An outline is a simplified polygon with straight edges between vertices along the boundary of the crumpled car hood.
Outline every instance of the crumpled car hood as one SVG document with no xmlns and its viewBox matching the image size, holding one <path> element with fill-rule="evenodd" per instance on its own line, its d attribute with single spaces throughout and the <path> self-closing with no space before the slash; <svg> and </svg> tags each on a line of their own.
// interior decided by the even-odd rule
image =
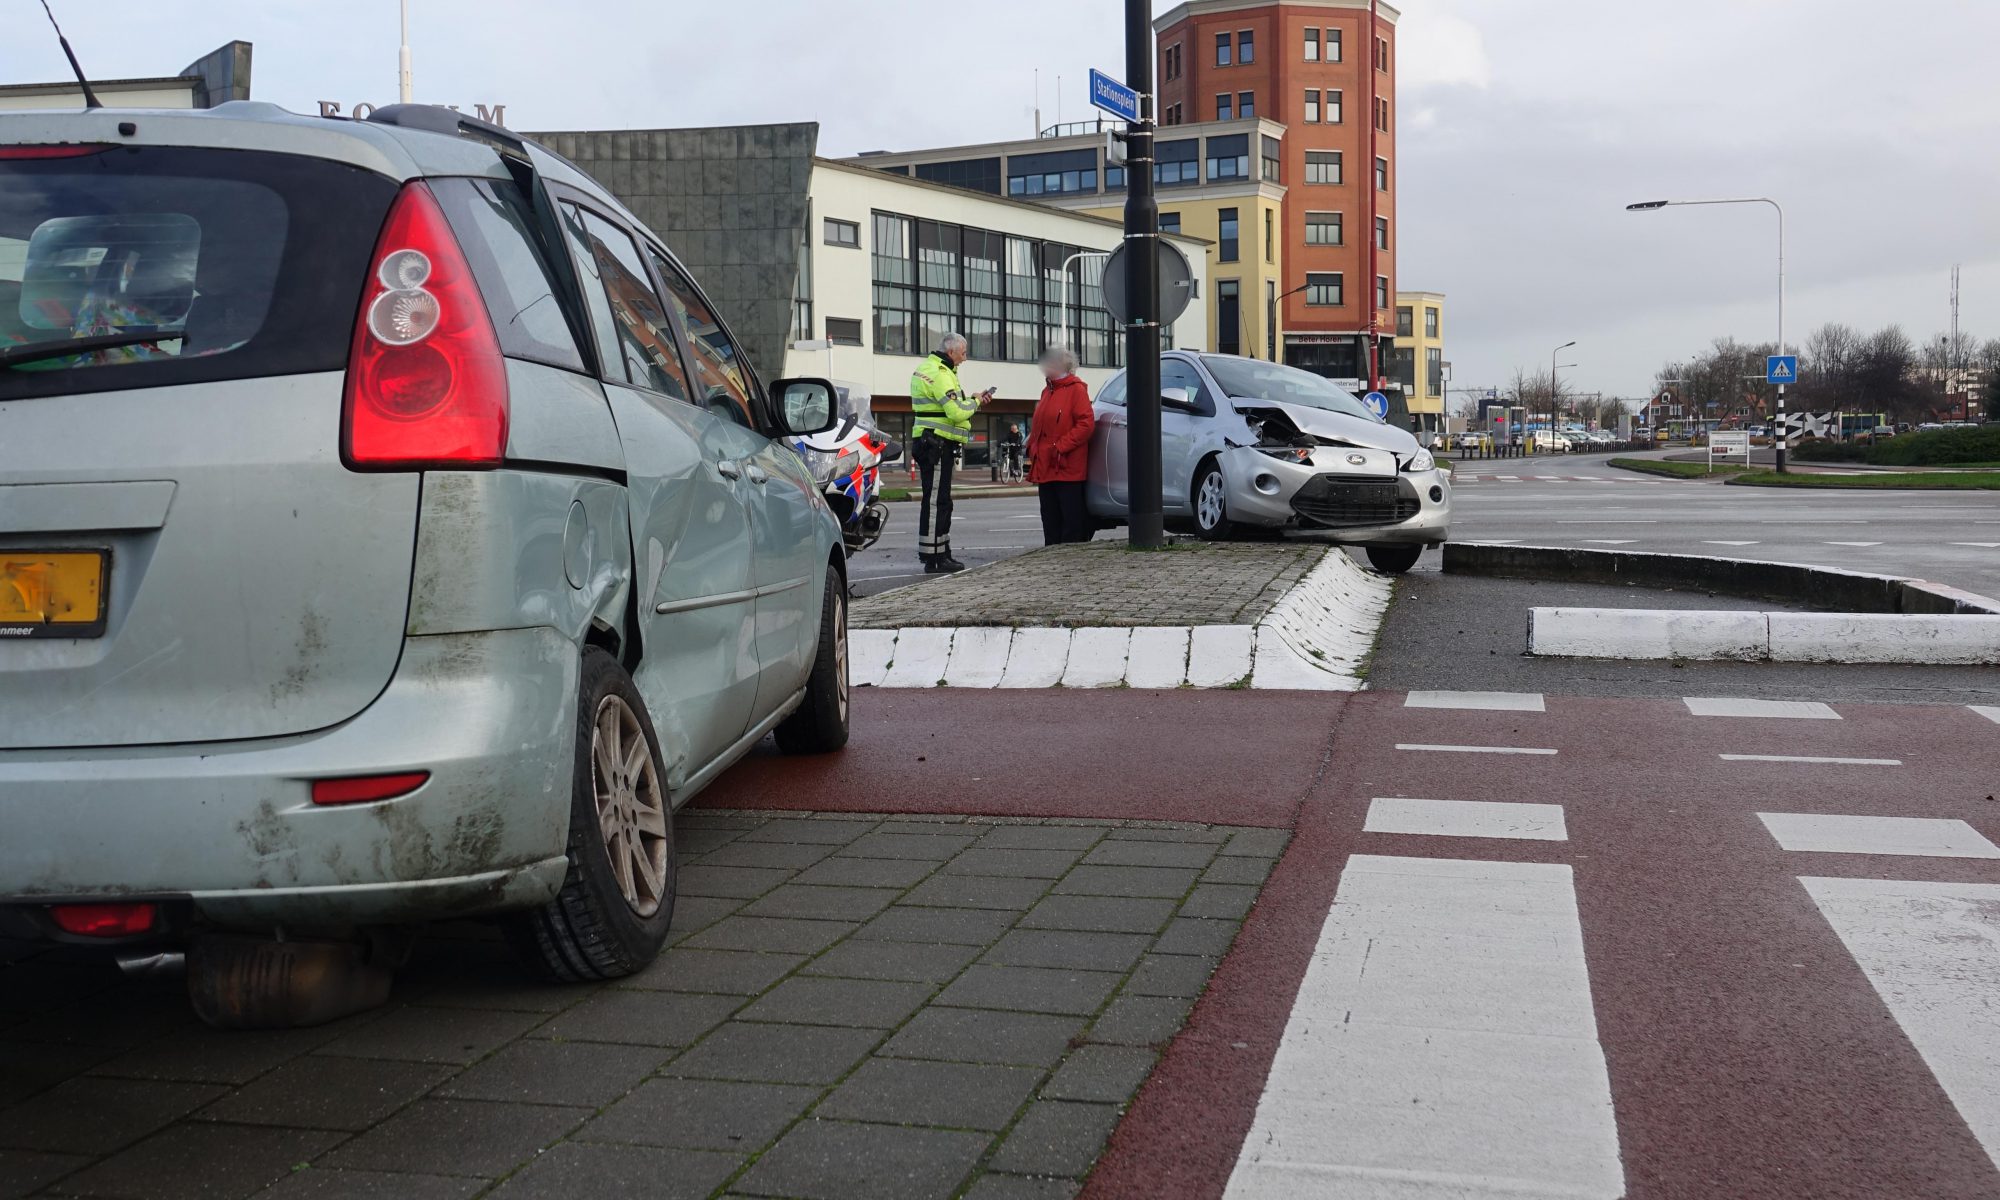
<svg viewBox="0 0 2000 1200">
<path fill-rule="evenodd" d="M 1406 430 L 1369 419 L 1306 406 L 1249 397 L 1232 397 L 1229 402 L 1239 411 L 1252 412 L 1257 409 L 1280 410 L 1305 434 L 1363 448 L 1384 450 L 1404 460 L 1420 449 L 1416 438 Z"/>
</svg>

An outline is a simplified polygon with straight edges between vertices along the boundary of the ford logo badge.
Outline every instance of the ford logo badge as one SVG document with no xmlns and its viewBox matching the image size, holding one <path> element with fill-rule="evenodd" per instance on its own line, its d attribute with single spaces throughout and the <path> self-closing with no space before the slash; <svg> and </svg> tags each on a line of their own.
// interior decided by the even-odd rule
<svg viewBox="0 0 2000 1200">
<path fill-rule="evenodd" d="M 1357 453 L 1350 453 L 1347 457 L 1348 464 L 1355 466 L 1361 466 L 1366 464 L 1366 458 L 1363 454 Z"/>
</svg>

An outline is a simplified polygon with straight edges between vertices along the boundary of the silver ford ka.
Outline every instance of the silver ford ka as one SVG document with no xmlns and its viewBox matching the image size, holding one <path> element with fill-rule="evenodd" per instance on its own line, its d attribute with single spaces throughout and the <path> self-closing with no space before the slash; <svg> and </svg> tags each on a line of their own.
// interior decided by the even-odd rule
<svg viewBox="0 0 2000 1200">
<path fill-rule="evenodd" d="M 1411 433 L 1377 419 L 1361 401 L 1321 376 L 1269 362 L 1234 356 L 1175 351 L 1162 356 L 1162 506 L 1166 517 L 1206 538 L 1222 540 L 1246 528 L 1314 530 L 1339 543 L 1361 546 L 1375 569 L 1397 574 L 1414 567 L 1424 548 L 1448 540 L 1452 480 Z M 1097 396 L 1086 493 L 1089 511 L 1104 523 L 1124 523 L 1129 510 L 1126 373 L 1119 373 Z"/>
<path fill-rule="evenodd" d="M 92 111 L 0 114 L 0 936 L 104 945 L 133 967 L 185 959 L 198 1011 L 221 1024 L 322 1020 L 382 990 L 409 925 L 441 917 L 496 917 L 535 969 L 561 980 L 600 979 L 639 970 L 662 946 L 675 905 L 673 811 L 769 732 L 790 751 L 831 751 L 847 740 L 845 565 L 838 525 L 786 439 L 820 432 L 835 416 L 825 380 L 761 381 L 708 300 L 666 244 L 590 178 L 536 144 L 441 108 L 398 105 L 361 122 L 310 118 L 245 101 L 198 113 Z"/>
</svg>

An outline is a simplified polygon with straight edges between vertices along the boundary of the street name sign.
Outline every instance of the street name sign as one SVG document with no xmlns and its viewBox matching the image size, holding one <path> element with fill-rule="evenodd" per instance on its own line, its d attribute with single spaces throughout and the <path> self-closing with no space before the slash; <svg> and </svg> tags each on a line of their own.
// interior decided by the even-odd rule
<svg viewBox="0 0 2000 1200">
<path fill-rule="evenodd" d="M 1128 122 L 1136 123 L 1139 119 L 1139 96 L 1135 90 L 1098 70 L 1092 68 L 1089 79 L 1091 104 Z"/>
<path fill-rule="evenodd" d="M 1774 355 L 1767 357 L 1767 368 L 1766 383 L 1778 385 L 1789 385 L 1797 382 L 1798 366 L 1798 359 L 1796 355 Z"/>
</svg>

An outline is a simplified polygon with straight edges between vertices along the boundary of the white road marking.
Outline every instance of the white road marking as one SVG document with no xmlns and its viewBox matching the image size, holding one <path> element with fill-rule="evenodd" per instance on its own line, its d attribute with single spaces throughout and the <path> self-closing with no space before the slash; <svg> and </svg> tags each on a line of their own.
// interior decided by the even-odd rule
<svg viewBox="0 0 2000 1200">
<path fill-rule="evenodd" d="M 1066 687 L 1099 688 L 1116 686 L 1124 679 L 1131 636 L 1130 628 L 1085 628 L 1073 630 L 1066 668 L 1061 683 Z"/>
<path fill-rule="evenodd" d="M 1484 753 L 1514 755 L 1554 756 L 1558 753 L 1557 749 L 1496 746 L 1450 745 L 1440 744 L 1396 744 L 1396 749 L 1407 751 L 1458 753 Z"/>
<path fill-rule="evenodd" d="M 950 654 L 943 678 L 949 687 L 990 689 L 998 686 L 1006 670 L 1013 630 L 1007 627 L 963 627 L 954 631 Z"/>
<path fill-rule="evenodd" d="M 2000 706 L 1969 705 L 1972 711 L 1996 724 L 2000 724 Z"/>
<path fill-rule="evenodd" d="M 1619 545 L 1636 544 L 1636 539 L 1584 539 L 1589 544 L 1614 545 Z"/>
<path fill-rule="evenodd" d="M 1567 841 L 1563 806 L 1554 804 L 1432 800 L 1411 798 L 1373 798 L 1365 821 L 1364 832 L 1555 841 Z"/>
<path fill-rule="evenodd" d="M 1501 475 L 1496 478 L 1500 481 L 1511 482 L 1519 482 L 1521 477 L 1510 475 Z"/>
<path fill-rule="evenodd" d="M 1363 1196 L 1426 1200 L 1529 1195 L 1611 1200 L 1625 1192 L 1612 1099 L 1595 1021 L 1572 872 L 1569 866 L 1355 855 L 1349 859 L 1283 1035 L 1253 1123 L 1224 1194 L 1227 1200 L 1295 1200 L 1299 1197 Z"/>
<path fill-rule="evenodd" d="M 1870 541 L 1826 541 L 1823 545 L 1858 548 L 1867 548 L 1882 545 L 1882 542 Z"/>
<path fill-rule="evenodd" d="M 897 633 L 893 657 L 881 681 L 881 686 L 890 687 L 921 688 L 934 687 L 944 675 L 949 659 L 953 630 L 946 628 L 913 627 L 900 629 Z"/>
<path fill-rule="evenodd" d="M 849 634 L 849 674 L 851 686 L 880 686 L 892 657 L 897 636 L 894 630 L 854 629 Z"/>
<path fill-rule="evenodd" d="M 1798 719 L 1841 720 L 1840 715 L 1828 705 L 1818 702 L 1766 700 L 1738 698 L 1715 698 L 1689 697 L 1683 700 L 1690 713 L 1696 716 L 1785 718 Z"/>
<path fill-rule="evenodd" d="M 1964 820 L 1881 816 L 1758 812 L 1757 816 L 1785 851 L 1893 855 L 1956 858 L 2000 858 L 2000 849 Z"/>
<path fill-rule="evenodd" d="M 1756 541 L 1718 540 L 1708 540 L 1704 544 L 1733 547 L 1746 547 L 1761 544 Z"/>
<path fill-rule="evenodd" d="M 1901 759 L 1849 758 L 1837 757 L 1743 754 L 1718 754 L 1721 761 L 1871 766 L 1903 766 Z"/>
<path fill-rule="evenodd" d="M 1014 630 L 1006 669 L 998 685 L 1001 689 L 1047 688 L 1056 686 L 1063 677 L 1071 642 L 1071 630 L 1059 628 L 1031 627 Z"/>
<path fill-rule="evenodd" d="M 1406 695 L 1405 708 L 1519 711 L 1539 712 L 1546 711 L 1543 694 L 1490 691 L 1412 690 Z"/>
<path fill-rule="evenodd" d="M 1952 542 L 1951 545 L 1975 548 L 1995 549 L 2000 547 L 2000 542 Z"/>
<path fill-rule="evenodd" d="M 1253 626 L 1202 626 L 1193 628 L 1188 657 L 1187 681 L 1196 688 L 1221 688 L 1242 681 L 1252 673 Z"/>
<path fill-rule="evenodd" d="M 1656 524 L 1661 522 L 1653 519 L 1630 519 L 1617 518 L 1613 519 L 1583 519 L 1557 520 L 1556 525 L 1586 525 L 1603 524 L 1626 525 Z"/>
<path fill-rule="evenodd" d="M 2000 1166 L 2000 1045 L 2000 1008 L 1992 1000 L 2000 991 L 2000 885 L 1802 877 L 1800 881 L 1927 1065 L 1991 1161 Z"/>
<path fill-rule="evenodd" d="M 1125 682 L 1132 688 L 1163 689 L 1177 688 L 1186 680 L 1190 633 L 1188 627 L 1148 627 L 1135 629 L 1132 633 Z"/>
</svg>

